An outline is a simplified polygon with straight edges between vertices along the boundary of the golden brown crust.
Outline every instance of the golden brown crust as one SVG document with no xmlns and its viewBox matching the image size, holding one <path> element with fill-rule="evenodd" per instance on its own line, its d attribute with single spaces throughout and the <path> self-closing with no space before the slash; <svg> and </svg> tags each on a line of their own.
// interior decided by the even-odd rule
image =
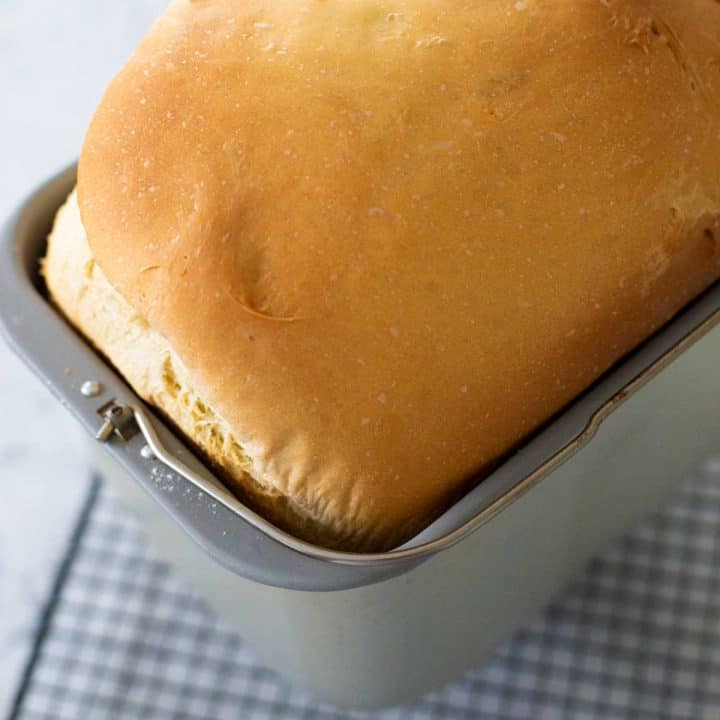
<svg viewBox="0 0 720 720">
<path fill-rule="evenodd" d="M 455 0 L 373 1 L 177 0 L 109 88 L 90 129 L 79 166 L 80 207 L 92 250 L 111 283 L 175 350 L 197 391 L 228 423 L 250 461 L 255 481 L 299 505 L 344 548 L 380 548 L 407 538 L 445 506 L 466 478 L 490 463 L 564 405 L 720 274 L 717 225 L 720 212 L 720 5 L 712 0 L 489 0 L 469 4 Z"/>
</svg>

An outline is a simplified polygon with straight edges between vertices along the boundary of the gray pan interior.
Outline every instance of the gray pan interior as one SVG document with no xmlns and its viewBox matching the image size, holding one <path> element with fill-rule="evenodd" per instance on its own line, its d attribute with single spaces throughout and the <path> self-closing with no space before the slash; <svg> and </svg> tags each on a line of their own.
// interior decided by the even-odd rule
<svg viewBox="0 0 720 720">
<path fill-rule="evenodd" d="M 720 285 L 715 285 L 667 326 L 627 358 L 463 498 L 409 543 L 389 553 L 354 556 L 293 548 L 282 541 L 282 534 L 262 520 L 260 526 L 247 521 L 200 490 L 183 491 L 185 480 L 154 459 L 146 459 L 140 454 L 145 440 L 139 435 L 125 443 L 114 441 L 104 447 L 211 557 L 238 575 L 263 583 L 292 589 L 322 591 L 347 589 L 377 582 L 404 573 L 432 555 L 461 540 L 517 497 L 517 488 L 564 453 L 590 439 L 593 425 L 628 389 L 670 359 L 675 349 L 720 315 Z M 70 327 L 44 297 L 38 275 L 38 266 L 55 213 L 75 183 L 75 167 L 68 168 L 38 189 L 7 223 L 0 237 L 0 325 L 11 346 L 93 437 L 102 422 L 97 410 L 110 400 L 135 405 L 143 405 L 121 377 Z M 149 413 L 161 442 L 170 453 L 219 490 L 223 487 L 172 431 L 159 418 Z M 104 389 L 100 397 L 86 398 L 79 392 L 84 380 L 98 380 Z"/>
</svg>

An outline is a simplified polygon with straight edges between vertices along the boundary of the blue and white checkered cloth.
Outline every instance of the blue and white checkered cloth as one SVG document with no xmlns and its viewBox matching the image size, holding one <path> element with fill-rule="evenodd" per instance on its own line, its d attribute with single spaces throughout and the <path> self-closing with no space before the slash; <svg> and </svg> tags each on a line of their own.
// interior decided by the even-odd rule
<svg viewBox="0 0 720 720">
<path fill-rule="evenodd" d="M 627 537 L 610 554 L 596 561 L 545 613 L 497 651 L 494 657 L 450 686 L 423 699 L 414 706 L 358 716 L 375 720 L 424 720 L 474 718 L 493 720 L 642 720 L 720 720 L 720 462 L 714 462 L 688 485 L 674 506 Z M 148 547 L 142 531 L 110 494 L 96 483 L 47 609 L 32 659 L 18 695 L 14 717 L 18 720 L 137 720 L 160 719 L 217 720 L 345 720 L 356 715 L 317 705 L 257 664 L 252 654 Z"/>
</svg>

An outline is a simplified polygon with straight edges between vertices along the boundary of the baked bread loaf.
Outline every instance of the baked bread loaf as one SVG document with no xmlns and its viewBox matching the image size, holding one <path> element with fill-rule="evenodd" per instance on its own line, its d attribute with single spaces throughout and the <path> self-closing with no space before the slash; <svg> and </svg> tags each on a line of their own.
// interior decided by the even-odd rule
<svg viewBox="0 0 720 720">
<path fill-rule="evenodd" d="M 231 487 L 287 530 L 320 544 L 352 550 L 383 550 L 408 539 L 451 504 L 496 462 L 720 276 L 720 4 L 714 0 L 393 0 L 176 0 L 108 88 L 89 130 L 80 161 L 78 195 L 60 212 L 44 269 L 53 299 L 145 399 L 165 412 L 219 469 Z"/>
</svg>

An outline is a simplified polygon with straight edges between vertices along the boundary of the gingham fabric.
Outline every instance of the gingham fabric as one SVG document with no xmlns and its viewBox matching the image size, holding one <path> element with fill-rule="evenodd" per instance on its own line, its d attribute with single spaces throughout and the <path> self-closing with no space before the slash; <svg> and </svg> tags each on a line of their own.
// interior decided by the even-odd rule
<svg viewBox="0 0 720 720">
<path fill-rule="evenodd" d="M 317 705 L 261 667 L 241 640 L 223 627 L 203 602 L 192 595 L 147 545 L 141 530 L 106 490 L 94 490 L 46 612 L 34 655 L 18 695 L 14 717 L 23 720 L 135 720 L 182 718 L 192 720 L 330 719 L 418 720 L 470 718 L 540 720 L 574 719 L 720 720 L 720 462 L 689 484 L 676 505 L 623 540 L 610 555 L 598 560 L 543 615 L 508 642 L 482 667 L 410 707 L 357 716 Z"/>
</svg>

